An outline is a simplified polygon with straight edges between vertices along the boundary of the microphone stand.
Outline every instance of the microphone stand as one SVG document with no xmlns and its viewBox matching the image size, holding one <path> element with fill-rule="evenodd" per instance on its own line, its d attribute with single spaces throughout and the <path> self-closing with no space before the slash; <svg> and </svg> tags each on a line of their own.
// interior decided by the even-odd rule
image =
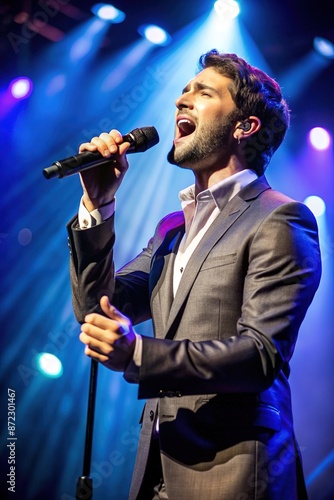
<svg viewBox="0 0 334 500">
<path fill-rule="evenodd" d="M 92 500 L 93 488 L 92 478 L 90 477 L 91 455 L 92 449 L 93 433 L 95 409 L 97 379 L 98 371 L 98 362 L 94 360 L 91 361 L 90 379 L 88 399 L 85 443 L 83 467 L 83 471 L 82 476 L 77 479 L 76 492 L 76 500 Z"/>
</svg>

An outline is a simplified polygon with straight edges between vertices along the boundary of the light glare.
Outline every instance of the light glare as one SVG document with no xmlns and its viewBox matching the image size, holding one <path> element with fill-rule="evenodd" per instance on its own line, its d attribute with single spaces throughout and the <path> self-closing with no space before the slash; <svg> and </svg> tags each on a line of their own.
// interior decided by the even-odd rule
<svg viewBox="0 0 334 500">
<path fill-rule="evenodd" d="M 219 17 L 220 17 L 224 19 L 232 19 L 238 16 L 240 12 L 240 8 L 238 4 L 235 0 L 217 0 L 214 5 L 214 8 Z"/>
<path fill-rule="evenodd" d="M 52 378 L 58 378 L 63 374 L 63 369 L 61 361 L 55 355 L 48 353 L 41 353 L 36 356 L 36 363 L 37 367 L 41 373 L 47 377 Z"/>
<path fill-rule="evenodd" d="M 150 42 L 153 44 L 158 45 L 167 45 L 170 41 L 170 37 L 167 32 L 163 29 L 155 25 L 142 25 L 138 30 L 139 33 Z"/>
<path fill-rule="evenodd" d="M 111 22 L 116 24 L 119 23 L 123 22 L 126 16 L 125 13 L 114 7 L 113 5 L 109 4 L 104 4 L 100 3 L 95 5 L 94 5 L 91 10 L 98 17 L 103 20 Z"/>
<path fill-rule="evenodd" d="M 33 87 L 32 83 L 30 79 L 25 77 L 19 77 L 11 82 L 10 87 L 10 91 L 13 97 L 17 99 L 22 99 L 26 98 L 31 94 Z"/>
<path fill-rule="evenodd" d="M 328 131 L 321 127 L 314 127 L 309 133 L 309 141 L 312 146 L 313 147 L 318 150 L 326 150 L 330 145 L 331 141 L 331 137 Z"/>
<path fill-rule="evenodd" d="M 334 59 L 334 44 L 328 40 L 324 38 L 320 37 L 315 37 L 313 43 L 314 49 L 321 55 L 328 59 Z"/>
<path fill-rule="evenodd" d="M 312 196 L 308 196 L 304 201 L 304 202 L 313 213 L 315 217 L 319 217 L 323 215 L 325 213 L 326 209 L 326 205 L 323 199 L 317 196 L 313 195 Z"/>
</svg>

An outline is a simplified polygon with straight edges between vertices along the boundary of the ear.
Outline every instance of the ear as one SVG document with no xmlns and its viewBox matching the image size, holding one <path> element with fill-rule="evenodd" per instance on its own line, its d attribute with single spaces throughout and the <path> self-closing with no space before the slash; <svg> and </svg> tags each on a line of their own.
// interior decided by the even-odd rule
<svg viewBox="0 0 334 500">
<path fill-rule="evenodd" d="M 258 132 L 261 127 L 261 121 L 258 117 L 254 116 L 249 116 L 248 118 L 242 121 L 237 122 L 233 135 L 234 138 L 239 141 L 243 139 L 245 139 L 249 137 L 255 133 Z"/>
</svg>

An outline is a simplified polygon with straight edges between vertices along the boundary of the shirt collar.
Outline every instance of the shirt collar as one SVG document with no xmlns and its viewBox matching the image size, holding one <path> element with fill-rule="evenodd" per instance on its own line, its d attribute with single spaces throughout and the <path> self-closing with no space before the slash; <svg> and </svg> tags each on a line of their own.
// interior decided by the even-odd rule
<svg viewBox="0 0 334 500">
<path fill-rule="evenodd" d="M 197 202 L 204 201 L 213 200 L 220 211 L 222 210 L 229 200 L 233 198 L 242 188 L 249 184 L 257 178 L 257 176 L 251 169 L 246 169 L 232 175 L 209 188 L 201 192 L 197 196 Z M 180 191 L 179 197 L 183 211 L 187 205 L 195 202 L 195 186 L 194 184 Z"/>
</svg>

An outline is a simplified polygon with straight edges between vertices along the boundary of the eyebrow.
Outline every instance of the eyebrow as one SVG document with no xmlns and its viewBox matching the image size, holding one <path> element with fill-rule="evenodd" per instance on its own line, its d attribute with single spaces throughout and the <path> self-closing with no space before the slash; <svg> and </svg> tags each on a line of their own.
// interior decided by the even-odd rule
<svg viewBox="0 0 334 500">
<path fill-rule="evenodd" d="M 194 85 L 194 87 L 196 91 L 205 90 L 209 90 L 216 94 L 217 95 L 219 95 L 219 92 L 214 88 L 206 84 L 198 83 L 200 82 L 195 82 Z M 182 94 L 190 90 L 191 86 L 191 84 L 189 84 L 182 90 Z"/>
</svg>

